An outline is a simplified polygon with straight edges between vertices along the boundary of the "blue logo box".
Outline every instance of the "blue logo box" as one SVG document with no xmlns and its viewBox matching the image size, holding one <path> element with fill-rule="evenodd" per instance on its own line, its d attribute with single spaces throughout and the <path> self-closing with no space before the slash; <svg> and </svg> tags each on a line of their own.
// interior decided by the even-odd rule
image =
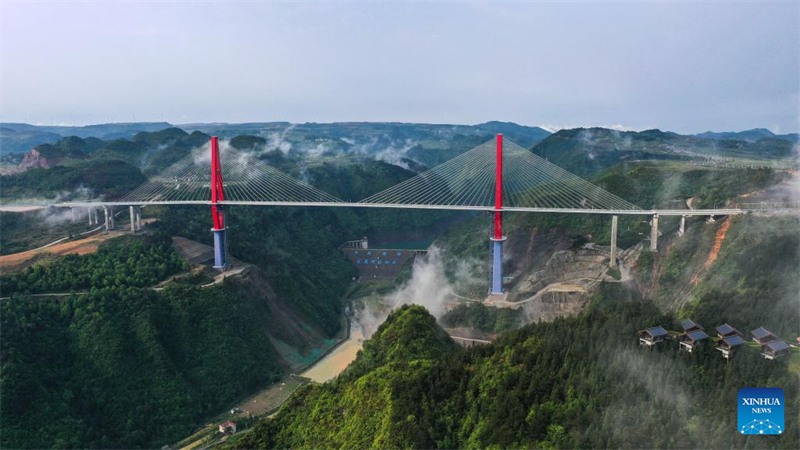
<svg viewBox="0 0 800 450">
<path fill-rule="evenodd" d="M 778 435 L 783 433 L 784 428 L 784 391 L 779 388 L 742 388 L 738 394 L 738 431 L 742 434 Z"/>
</svg>

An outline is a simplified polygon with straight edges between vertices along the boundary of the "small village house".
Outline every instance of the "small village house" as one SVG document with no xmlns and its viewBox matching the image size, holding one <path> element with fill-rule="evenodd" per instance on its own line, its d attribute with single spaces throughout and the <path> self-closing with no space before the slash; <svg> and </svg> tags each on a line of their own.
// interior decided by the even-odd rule
<svg viewBox="0 0 800 450">
<path fill-rule="evenodd" d="M 652 346 L 656 345 L 660 343 L 670 335 L 662 326 L 656 326 L 638 332 L 640 343 L 639 345 Z"/>
<path fill-rule="evenodd" d="M 766 359 L 773 360 L 790 353 L 790 347 L 785 341 L 777 339 L 779 340 L 773 340 L 768 342 L 762 346 L 762 354 Z"/>
<path fill-rule="evenodd" d="M 696 346 L 703 340 L 709 337 L 702 329 L 695 329 L 695 330 L 683 334 L 680 338 L 680 346 L 681 350 L 685 350 L 690 353 L 691 353 Z"/>
<path fill-rule="evenodd" d="M 738 334 L 733 334 L 722 338 L 717 344 L 717 350 L 721 351 L 724 358 L 729 359 L 738 348 L 745 344 L 746 341 Z"/>
<path fill-rule="evenodd" d="M 732 336 L 737 335 L 741 337 L 742 333 L 735 328 L 726 323 L 717 327 L 716 330 L 718 337 L 721 339 Z"/>
<path fill-rule="evenodd" d="M 774 340 L 778 340 L 779 338 L 769 331 L 762 327 L 760 327 L 751 331 L 751 335 L 753 336 L 753 340 L 762 346 L 769 342 Z"/>
</svg>

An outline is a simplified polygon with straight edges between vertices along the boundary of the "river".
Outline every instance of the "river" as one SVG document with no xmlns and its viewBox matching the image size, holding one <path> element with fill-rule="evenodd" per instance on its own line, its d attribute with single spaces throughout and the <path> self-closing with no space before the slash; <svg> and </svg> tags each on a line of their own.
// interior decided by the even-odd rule
<svg viewBox="0 0 800 450">
<path fill-rule="evenodd" d="M 350 319 L 350 328 L 349 339 L 341 344 L 335 349 L 300 375 L 319 383 L 323 383 L 336 377 L 355 359 L 358 352 L 362 347 L 363 343 L 363 331 L 361 326 L 357 321 Z"/>
</svg>

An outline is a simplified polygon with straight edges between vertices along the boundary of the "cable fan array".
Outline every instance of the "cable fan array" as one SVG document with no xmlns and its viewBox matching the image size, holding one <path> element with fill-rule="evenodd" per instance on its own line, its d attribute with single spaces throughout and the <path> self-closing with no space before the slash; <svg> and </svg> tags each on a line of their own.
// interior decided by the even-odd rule
<svg viewBox="0 0 800 450">
<path fill-rule="evenodd" d="M 226 202 L 293 203 L 339 203 L 341 200 L 290 176 L 254 157 L 223 144 L 220 150 L 220 156 L 223 169 L 223 183 Z M 147 182 L 118 200 L 118 202 L 144 203 L 163 202 L 189 203 L 194 202 L 207 202 L 211 200 L 210 182 L 211 166 L 209 145 L 193 152 Z"/>
<path fill-rule="evenodd" d="M 568 172 L 508 140 L 503 140 L 503 202 L 505 207 L 556 209 L 640 210 L 636 206 Z M 496 138 L 453 159 L 359 202 L 365 204 L 406 205 L 430 205 L 488 207 L 494 206 L 496 167 Z"/>
</svg>

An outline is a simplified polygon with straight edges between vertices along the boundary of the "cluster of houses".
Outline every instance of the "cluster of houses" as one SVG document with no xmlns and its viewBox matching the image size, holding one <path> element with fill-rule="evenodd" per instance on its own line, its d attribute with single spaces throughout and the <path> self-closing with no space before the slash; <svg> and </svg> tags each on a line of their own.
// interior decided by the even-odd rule
<svg viewBox="0 0 800 450">
<path fill-rule="evenodd" d="M 667 340 L 677 340 L 681 349 L 690 353 L 705 340 L 716 340 L 716 348 L 727 360 L 741 347 L 746 343 L 742 333 L 727 323 L 719 326 L 715 330 L 717 335 L 716 339 L 711 338 L 702 326 L 689 319 L 681 321 L 682 332 L 668 332 L 662 325 L 638 331 L 640 345 L 651 347 L 659 344 Z M 752 339 L 760 346 L 761 352 L 765 359 L 773 360 L 790 353 L 791 346 L 781 339 L 763 327 L 751 331 Z M 800 345 L 800 338 L 798 338 L 796 345 Z"/>
</svg>

